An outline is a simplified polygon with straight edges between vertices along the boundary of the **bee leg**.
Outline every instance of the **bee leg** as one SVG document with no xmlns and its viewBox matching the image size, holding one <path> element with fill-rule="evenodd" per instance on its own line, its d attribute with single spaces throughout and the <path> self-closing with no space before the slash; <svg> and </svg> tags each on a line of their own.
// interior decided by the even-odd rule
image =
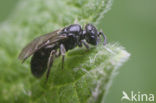
<svg viewBox="0 0 156 103">
<path fill-rule="evenodd" d="M 60 50 L 57 50 L 55 56 L 58 57 L 62 54 L 61 53 Z"/>
<path fill-rule="evenodd" d="M 82 44 L 87 48 L 88 51 L 90 49 L 89 45 L 85 42 L 87 41 L 81 40 Z"/>
<path fill-rule="evenodd" d="M 82 47 L 82 42 L 79 42 L 78 45 L 80 47 Z"/>
<path fill-rule="evenodd" d="M 64 62 L 66 50 L 63 44 L 60 45 L 60 50 L 62 57 L 62 69 L 64 69 Z"/>
<path fill-rule="evenodd" d="M 52 50 L 48 59 L 47 68 L 48 70 L 46 74 L 46 82 L 48 80 L 51 68 L 51 66 L 52 66 L 55 55 L 56 51 L 54 50 Z"/>
</svg>

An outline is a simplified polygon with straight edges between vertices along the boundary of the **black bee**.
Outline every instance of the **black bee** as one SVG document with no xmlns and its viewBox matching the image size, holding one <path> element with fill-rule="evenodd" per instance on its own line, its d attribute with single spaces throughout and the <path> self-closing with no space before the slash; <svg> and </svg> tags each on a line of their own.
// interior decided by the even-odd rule
<svg viewBox="0 0 156 103">
<path fill-rule="evenodd" d="M 73 24 L 64 28 L 38 37 L 28 44 L 21 52 L 18 58 L 24 62 L 29 56 L 33 55 L 31 59 L 31 70 L 33 75 L 38 78 L 42 76 L 47 69 L 46 78 L 48 79 L 50 71 L 50 69 L 53 63 L 55 57 L 62 55 L 62 69 L 64 64 L 65 53 L 69 50 L 74 48 L 77 46 L 82 47 L 83 44 L 88 50 L 89 48 L 89 47 L 88 43 L 92 45 L 96 45 L 99 43 L 100 39 L 100 35 L 102 35 L 104 39 L 104 46 L 106 43 L 106 38 L 103 32 L 98 32 L 96 28 L 96 27 L 91 24 L 87 24 L 84 29 L 83 31 L 82 27 L 78 24 Z"/>
</svg>

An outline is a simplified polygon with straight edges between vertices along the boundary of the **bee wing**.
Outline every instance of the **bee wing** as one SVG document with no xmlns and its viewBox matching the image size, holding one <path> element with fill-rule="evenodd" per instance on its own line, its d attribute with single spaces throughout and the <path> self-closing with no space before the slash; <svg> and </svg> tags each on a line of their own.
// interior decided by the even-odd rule
<svg viewBox="0 0 156 103">
<path fill-rule="evenodd" d="M 18 58 L 24 62 L 24 60 L 25 60 L 38 50 L 47 45 L 50 44 L 56 43 L 56 42 L 65 38 L 65 36 L 61 35 L 60 36 L 60 31 L 62 30 L 56 30 L 56 31 L 43 35 L 39 37 L 38 37 L 31 42 L 24 48 L 22 50 Z"/>
</svg>

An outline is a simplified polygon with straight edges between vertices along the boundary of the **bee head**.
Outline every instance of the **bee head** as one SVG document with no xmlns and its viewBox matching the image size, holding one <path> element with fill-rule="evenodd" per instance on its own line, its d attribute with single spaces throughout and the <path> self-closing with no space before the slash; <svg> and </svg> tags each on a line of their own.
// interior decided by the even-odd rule
<svg viewBox="0 0 156 103">
<path fill-rule="evenodd" d="M 93 45 L 97 45 L 99 42 L 99 34 L 96 28 L 94 28 L 96 27 L 91 24 L 87 24 L 85 27 L 85 38 L 87 42 Z"/>
</svg>

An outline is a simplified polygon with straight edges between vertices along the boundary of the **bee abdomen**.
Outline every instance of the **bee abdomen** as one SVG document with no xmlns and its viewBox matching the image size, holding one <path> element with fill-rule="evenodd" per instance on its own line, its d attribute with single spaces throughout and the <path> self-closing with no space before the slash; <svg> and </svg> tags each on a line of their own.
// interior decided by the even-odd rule
<svg viewBox="0 0 156 103">
<path fill-rule="evenodd" d="M 34 76 L 38 78 L 39 78 L 43 75 L 47 68 L 47 66 L 48 58 L 50 54 L 50 50 L 43 48 L 45 49 L 42 49 L 36 52 L 31 59 L 31 71 Z"/>
</svg>

